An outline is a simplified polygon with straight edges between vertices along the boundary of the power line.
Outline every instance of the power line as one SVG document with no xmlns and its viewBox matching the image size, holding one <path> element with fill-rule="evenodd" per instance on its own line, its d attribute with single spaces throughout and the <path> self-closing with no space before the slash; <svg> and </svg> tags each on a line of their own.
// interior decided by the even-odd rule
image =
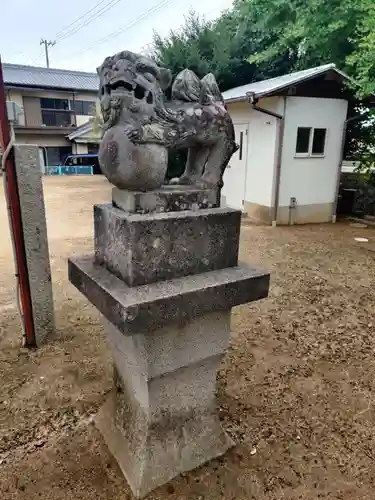
<svg viewBox="0 0 375 500">
<path fill-rule="evenodd" d="M 166 6 L 172 2 L 172 0 L 162 0 L 156 4 L 152 7 L 137 17 L 137 18 L 118 29 L 108 34 L 104 37 L 98 40 L 93 44 L 86 48 L 72 55 L 71 58 L 73 58 L 84 53 L 85 53 L 94 48 L 97 48 L 98 45 L 104 43 L 108 40 L 116 37 L 126 31 L 132 28 L 146 19 L 151 15 L 159 11 Z"/>
<path fill-rule="evenodd" d="M 82 19 L 88 14 L 94 10 L 99 6 L 105 2 L 107 0 L 102 0 L 96 4 L 90 9 L 83 14 L 68 25 L 61 29 L 60 31 L 56 33 L 55 37 L 58 38 L 63 32 L 67 30 Z"/>
<path fill-rule="evenodd" d="M 49 68 L 49 63 L 48 46 L 52 46 L 61 41 L 76 33 L 81 29 L 89 24 L 113 7 L 122 0 L 110 0 L 108 3 L 107 0 L 101 0 L 90 9 L 79 17 L 56 33 L 54 42 L 44 40 L 40 41 L 45 45 L 46 63 Z M 36 61 L 42 56 L 43 52 L 41 52 L 37 57 L 32 60 L 31 65 L 35 64 Z M 107 2 L 101 9 L 97 10 L 97 8 L 105 2 Z M 84 23 L 76 25 L 83 19 L 84 19 Z M 89 13 L 94 13 L 87 18 L 86 17 Z"/>
<path fill-rule="evenodd" d="M 92 9 L 82 16 L 81 15 L 81 19 L 84 18 L 82 23 L 77 25 L 73 27 L 65 33 L 62 33 L 63 30 L 60 30 L 61 35 L 57 38 L 57 42 L 60 42 L 76 33 L 93 22 L 95 20 L 102 16 L 106 12 L 111 9 L 120 2 L 123 0 L 111 0 L 100 9 L 95 12 L 93 12 L 90 16 L 86 18 L 87 14 L 89 14 Z"/>
<path fill-rule="evenodd" d="M 32 60 L 30 64 L 30 65 L 34 65 L 36 62 L 37 61 L 41 58 L 44 53 L 44 49 L 43 51 L 41 51 L 37 57 L 33 59 Z M 30 57 L 29 59 L 31 59 Z"/>
</svg>

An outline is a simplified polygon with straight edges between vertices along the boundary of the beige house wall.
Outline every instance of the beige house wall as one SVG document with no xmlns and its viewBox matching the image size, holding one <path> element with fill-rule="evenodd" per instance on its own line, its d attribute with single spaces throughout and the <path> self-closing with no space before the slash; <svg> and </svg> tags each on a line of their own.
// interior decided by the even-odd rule
<svg viewBox="0 0 375 500">
<path fill-rule="evenodd" d="M 332 203 L 322 203 L 320 204 L 298 205 L 294 209 L 290 209 L 289 206 L 279 206 L 277 213 L 277 225 L 303 224 L 332 222 L 332 218 L 335 205 Z M 252 221 L 270 225 L 272 221 L 272 207 L 253 203 L 245 202 L 245 212 Z"/>
<path fill-rule="evenodd" d="M 73 143 L 73 153 L 78 154 L 87 154 L 88 152 L 88 147 L 86 143 Z"/>
<path fill-rule="evenodd" d="M 15 102 L 23 111 L 19 119 L 19 125 L 23 126 L 27 126 L 24 109 L 24 96 L 30 98 L 48 98 L 73 99 L 73 95 L 76 100 L 93 101 L 98 107 L 99 103 L 98 93 L 94 92 L 78 92 L 74 93 L 69 91 L 48 91 L 50 90 L 27 91 L 11 89 L 7 93 L 7 99 Z M 24 129 L 23 134 L 16 135 L 17 141 L 22 144 L 30 144 L 47 147 L 59 147 L 72 145 L 72 150 L 79 154 L 87 153 L 87 144 L 75 144 L 68 140 L 65 136 L 57 135 L 55 136 L 39 134 L 32 134 L 28 135 Z M 77 127 L 86 124 L 93 116 L 81 115 L 76 115 Z M 95 142 L 95 138 L 87 138 L 87 142 Z"/>
</svg>

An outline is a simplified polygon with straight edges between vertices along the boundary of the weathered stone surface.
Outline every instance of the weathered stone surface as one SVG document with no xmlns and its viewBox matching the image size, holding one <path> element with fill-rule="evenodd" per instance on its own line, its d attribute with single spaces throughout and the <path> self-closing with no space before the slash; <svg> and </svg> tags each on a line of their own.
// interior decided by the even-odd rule
<svg viewBox="0 0 375 500">
<path fill-rule="evenodd" d="M 215 207 L 217 200 L 217 193 L 216 189 L 197 189 L 190 186 L 170 186 L 166 185 L 157 190 L 145 192 L 122 190 L 115 187 L 112 191 L 112 201 L 115 206 L 127 212 L 136 213 L 147 213 L 154 212 L 159 213 L 166 212 L 190 210 L 195 210 Z"/>
<path fill-rule="evenodd" d="M 180 326 L 174 325 L 157 330 L 152 335 L 142 334 L 126 336 L 105 320 L 105 327 L 113 353 L 115 365 L 115 389 L 99 413 L 96 422 L 110 450 L 116 458 L 136 497 L 142 497 L 158 486 L 165 483 L 181 472 L 195 468 L 208 460 L 224 453 L 233 443 L 223 430 L 217 417 L 215 400 L 216 374 L 229 340 L 230 311 L 209 314 Z"/>
<path fill-rule="evenodd" d="M 202 187 L 220 187 L 224 171 L 231 157 L 237 148 L 233 124 L 213 74 L 209 73 L 201 80 L 189 69 L 182 70 L 176 77 L 172 87 L 172 100 L 166 101 L 164 91 L 171 84 L 172 76 L 170 70 L 160 67 L 151 58 L 128 51 L 122 51 L 112 56 L 107 57 L 99 68 L 101 108 L 104 122 L 104 133 L 99 152 L 99 160 L 103 172 L 112 183 L 121 189 L 151 190 L 160 187 L 164 181 L 164 176 L 167 166 L 167 149 L 188 149 L 188 156 L 184 175 L 175 181 L 180 184 L 196 185 Z"/>
<path fill-rule="evenodd" d="M 107 319 L 123 332 L 129 334 L 156 330 L 171 322 L 183 322 L 210 312 L 227 310 L 237 305 L 261 299 L 267 297 L 269 286 L 269 273 L 243 264 L 234 267 L 182 278 L 163 281 L 144 286 L 130 287 L 102 266 L 95 264 L 92 256 L 69 260 L 69 279 Z"/>
<path fill-rule="evenodd" d="M 46 220 L 41 169 L 39 158 L 38 147 L 31 145 L 16 145 L 14 149 L 18 188 L 21 210 L 21 214 L 28 274 L 29 275 L 32 310 L 36 345 L 42 344 L 45 338 L 53 332 L 54 326 L 53 301 L 51 273 L 49 255 Z"/>
<path fill-rule="evenodd" d="M 100 205 L 94 207 L 95 258 L 97 262 L 122 279 L 130 286 L 142 285 L 162 280 L 236 266 L 238 261 L 238 252 L 241 212 L 228 208 L 224 208 L 142 215 L 127 213 L 111 205 Z"/>
<path fill-rule="evenodd" d="M 209 313 L 186 322 L 181 325 L 173 323 L 156 330 L 150 335 L 143 333 L 126 335 L 111 324 L 108 320 L 104 320 L 105 327 L 118 371 L 124 380 L 131 380 L 134 374 L 140 373 L 147 381 L 158 376 L 175 371 L 182 367 L 192 364 L 199 363 L 204 359 L 224 353 L 228 346 L 230 334 L 230 310 Z"/>
</svg>

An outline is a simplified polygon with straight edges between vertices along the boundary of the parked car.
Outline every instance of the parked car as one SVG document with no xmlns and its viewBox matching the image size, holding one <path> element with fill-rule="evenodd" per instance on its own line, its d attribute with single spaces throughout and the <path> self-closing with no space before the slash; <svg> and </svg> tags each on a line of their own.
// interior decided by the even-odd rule
<svg viewBox="0 0 375 500">
<path fill-rule="evenodd" d="M 84 169 L 91 166 L 93 170 L 92 174 L 97 175 L 102 174 L 100 167 L 98 158 L 98 154 L 72 154 L 67 156 L 63 164 L 63 167 L 75 167 Z"/>
</svg>

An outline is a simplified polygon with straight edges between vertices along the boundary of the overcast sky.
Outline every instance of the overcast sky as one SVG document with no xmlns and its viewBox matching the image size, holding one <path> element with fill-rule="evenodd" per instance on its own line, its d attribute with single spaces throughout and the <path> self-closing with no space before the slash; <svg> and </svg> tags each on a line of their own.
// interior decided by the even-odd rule
<svg viewBox="0 0 375 500">
<path fill-rule="evenodd" d="M 222 10 L 231 6 L 233 0 L 65 0 L 57 2 L 49 0 L 10 0 L 3 5 L 2 25 L 0 31 L 0 49 L 3 62 L 45 66 L 45 60 L 43 48 L 40 44 L 41 37 L 50 40 L 57 40 L 56 45 L 50 49 L 50 67 L 94 71 L 106 56 L 124 49 L 139 51 L 146 48 L 152 40 L 153 29 L 165 37 L 171 29 L 177 28 L 182 24 L 185 16 L 192 9 L 209 19 L 217 17 Z M 76 20 L 86 14 L 90 9 L 94 9 L 80 20 Z"/>
</svg>

